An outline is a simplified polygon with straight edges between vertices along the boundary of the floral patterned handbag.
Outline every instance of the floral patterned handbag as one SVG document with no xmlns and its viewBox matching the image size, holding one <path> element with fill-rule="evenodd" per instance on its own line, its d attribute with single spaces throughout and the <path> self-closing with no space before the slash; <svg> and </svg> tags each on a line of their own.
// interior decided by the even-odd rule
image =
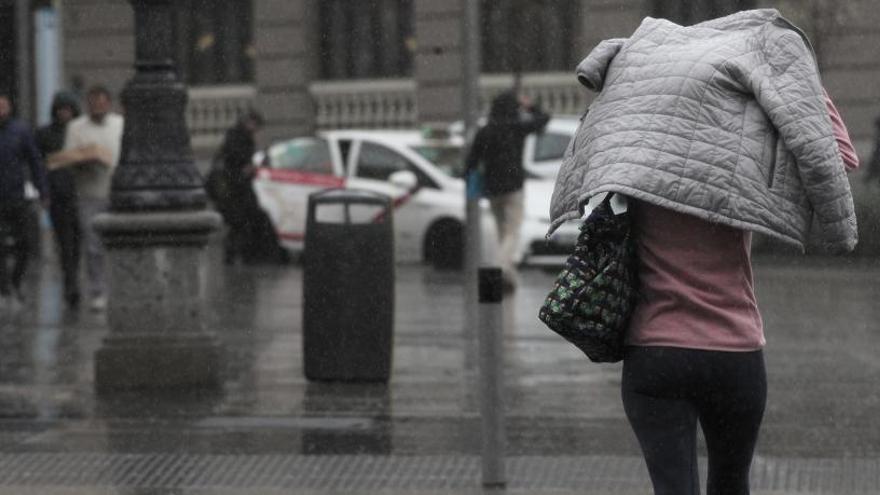
<svg viewBox="0 0 880 495">
<path fill-rule="evenodd" d="M 554 286 L 539 311 L 539 318 L 551 329 L 579 348 L 592 362 L 616 362 L 623 359 L 624 340 L 630 317 L 636 302 L 638 290 L 637 263 L 635 244 L 632 234 L 630 213 L 615 214 L 610 205 L 610 193 L 593 211 L 581 226 L 574 253 L 570 255 Z"/>
</svg>

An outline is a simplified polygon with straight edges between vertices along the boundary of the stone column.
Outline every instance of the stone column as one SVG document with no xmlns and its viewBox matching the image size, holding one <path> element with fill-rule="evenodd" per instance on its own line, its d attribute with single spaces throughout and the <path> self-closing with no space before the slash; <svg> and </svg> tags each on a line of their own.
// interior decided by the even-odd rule
<svg viewBox="0 0 880 495">
<path fill-rule="evenodd" d="M 63 71 L 64 75 L 62 87 L 81 93 L 96 83 L 105 86 L 114 94 L 119 94 L 127 81 L 131 78 L 134 59 L 134 32 L 131 8 L 126 2 L 115 0 L 66 0 L 62 2 L 56 2 L 61 15 Z"/>
<path fill-rule="evenodd" d="M 414 4 L 415 31 L 418 42 L 415 57 L 415 76 L 418 86 L 417 94 L 418 118 L 420 125 L 442 125 L 461 119 L 463 107 L 461 86 L 462 82 L 462 29 L 463 1 L 438 2 L 431 0 L 417 0 Z"/>
<path fill-rule="evenodd" d="M 31 40 L 33 36 L 32 23 L 32 12 L 28 0 L 15 0 L 14 5 L 15 12 L 16 52 L 12 57 L 16 60 L 17 70 L 15 83 L 18 89 L 15 95 L 16 100 L 15 105 L 19 115 L 36 122 L 36 114 L 32 99 L 33 82 L 33 52 Z M 6 51 L 10 47 L 5 47 Z M 10 22 L 8 19 L 3 21 Z"/>
<path fill-rule="evenodd" d="M 267 121 L 258 136 L 261 144 L 268 144 L 279 140 L 313 133 L 315 128 L 315 110 L 308 87 L 317 76 L 317 67 L 320 55 L 319 46 L 319 0 L 262 0 L 254 2 L 254 33 L 257 97 L 257 104 Z"/>
<path fill-rule="evenodd" d="M 95 356 L 95 383 L 99 392 L 137 388 L 208 387 L 219 385 L 219 347 L 215 337 L 202 327 L 204 250 L 209 234 L 220 226 L 220 216 L 205 209 L 206 199 L 200 176 L 195 167 L 185 120 L 187 88 L 177 77 L 173 63 L 172 0 L 130 0 L 135 12 L 135 74 L 121 94 L 126 116 L 121 159 L 113 178 L 109 212 L 95 218 L 94 227 L 101 233 L 108 251 L 108 320 L 110 332 Z"/>
</svg>

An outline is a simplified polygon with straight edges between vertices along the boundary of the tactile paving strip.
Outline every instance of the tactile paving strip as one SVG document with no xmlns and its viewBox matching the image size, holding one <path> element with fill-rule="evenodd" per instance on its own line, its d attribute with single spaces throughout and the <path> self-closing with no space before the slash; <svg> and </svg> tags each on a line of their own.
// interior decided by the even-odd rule
<svg viewBox="0 0 880 495">
<path fill-rule="evenodd" d="M 224 488 L 326 490 L 337 492 L 380 490 L 467 490 L 480 486 L 480 458 L 473 456 L 343 456 L 136 454 L 78 453 L 1 453 L 0 458 L 0 486 L 57 486 L 192 489 Z M 636 457 L 586 456 L 582 457 L 512 457 L 507 459 L 508 489 L 576 490 L 587 488 L 604 493 L 626 493 L 648 489 L 649 482 L 641 459 Z M 876 494 L 880 488 L 880 459 L 775 459 L 757 458 L 753 467 L 752 486 L 761 491 L 812 494 Z"/>
</svg>

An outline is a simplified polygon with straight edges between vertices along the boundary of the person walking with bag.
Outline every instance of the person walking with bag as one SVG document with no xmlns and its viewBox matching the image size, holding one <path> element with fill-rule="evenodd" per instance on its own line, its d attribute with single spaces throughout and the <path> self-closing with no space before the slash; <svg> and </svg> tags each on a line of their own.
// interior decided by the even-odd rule
<svg viewBox="0 0 880 495">
<path fill-rule="evenodd" d="M 244 261 L 250 260 L 253 249 L 251 245 L 254 241 L 249 234 L 254 230 L 259 212 L 259 205 L 252 187 L 254 168 L 252 161 L 256 148 L 256 135 L 264 122 L 261 113 L 251 110 L 241 116 L 235 126 L 227 130 L 220 148 L 215 159 L 222 168 L 221 178 L 224 192 L 217 205 L 228 227 L 224 245 L 224 262 L 230 266 L 240 259 Z"/>
<path fill-rule="evenodd" d="M 48 206 L 49 197 L 46 185 L 46 171 L 30 129 L 24 123 L 13 117 L 13 106 L 8 94 L 0 92 L 0 304 L 18 308 L 24 301 L 22 285 L 30 257 L 31 243 L 28 238 L 28 226 L 30 214 L 29 205 L 25 195 L 26 183 L 29 179 L 37 190 L 44 206 Z M 11 274 L 7 265 L 10 255 L 14 260 Z"/>
<path fill-rule="evenodd" d="M 608 192 L 627 196 L 636 245 L 639 294 L 626 328 L 621 391 L 626 414 L 641 447 L 656 495 L 699 495 L 697 463 L 697 426 L 702 427 L 708 454 L 708 495 L 748 495 L 749 472 L 765 407 L 767 388 L 763 351 L 764 329 L 754 290 L 750 252 L 751 232 L 760 232 L 803 250 L 811 234 L 822 249 L 835 253 L 851 251 L 857 243 L 855 212 L 846 170 L 859 166 L 841 119 L 822 87 L 814 55 L 805 35 L 773 9 L 745 11 L 685 28 L 663 19 L 646 18 L 630 38 L 602 41 L 578 67 L 578 80 L 598 94 L 573 140 L 559 174 L 551 205 L 552 226 L 578 218 L 589 199 Z M 810 233 L 814 218 L 819 229 Z"/>
<path fill-rule="evenodd" d="M 466 159 L 466 175 L 482 166 L 483 182 L 483 194 L 488 197 L 499 235 L 500 264 L 505 288 L 511 290 L 516 287 L 515 259 L 523 219 L 524 203 L 523 187 L 525 178 L 523 163 L 523 145 L 528 134 L 542 131 L 551 117 L 525 96 L 518 96 L 512 91 L 506 91 L 495 97 L 492 102 L 487 124 L 477 132 Z"/>
</svg>

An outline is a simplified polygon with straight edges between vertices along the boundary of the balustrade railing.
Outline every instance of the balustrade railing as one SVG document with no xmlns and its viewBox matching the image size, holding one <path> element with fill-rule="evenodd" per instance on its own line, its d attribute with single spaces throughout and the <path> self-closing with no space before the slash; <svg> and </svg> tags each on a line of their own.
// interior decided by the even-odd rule
<svg viewBox="0 0 880 495">
<path fill-rule="evenodd" d="M 417 84 L 413 79 L 382 79 L 349 81 L 319 81 L 309 85 L 309 92 L 315 103 L 315 123 L 318 128 L 406 128 L 418 125 Z M 187 108 L 187 120 L 194 149 L 209 149 L 219 145 L 226 130 L 233 125 L 241 114 L 255 106 L 256 87 L 249 85 L 194 87 L 189 90 L 189 104 Z M 567 73 L 531 73 L 521 76 L 521 92 L 538 101 L 550 112 L 556 115 L 575 115 L 583 113 L 587 101 L 585 90 Z M 493 99 L 499 92 L 512 88 L 514 81 L 511 75 L 483 75 L 480 80 L 480 102 L 483 115 Z"/>
<path fill-rule="evenodd" d="M 416 102 L 417 83 L 410 79 L 388 80 L 322 81 L 313 83 L 308 89 L 315 102 L 316 112 L 316 124 L 318 128 L 377 128 L 412 127 L 418 125 L 418 110 Z M 523 93 L 540 102 L 549 111 L 554 114 L 579 115 L 585 110 L 587 100 L 584 88 L 578 84 L 572 75 L 567 73 L 533 73 L 522 75 L 521 88 Z M 480 101 L 482 113 L 485 114 L 491 101 L 498 93 L 513 87 L 514 79 L 509 75 L 483 75 L 480 80 Z"/>
<path fill-rule="evenodd" d="M 242 114 L 255 106 L 256 88 L 250 85 L 226 85 L 222 86 L 213 86 L 193 87 L 189 89 L 189 100 L 186 114 L 187 122 L 191 137 L 192 147 L 197 150 L 213 148 L 220 144 L 226 130 L 232 126 Z"/>
<path fill-rule="evenodd" d="M 522 76 L 520 83 L 522 93 L 528 96 L 534 101 L 539 101 L 545 110 L 555 115 L 581 115 L 586 108 L 587 101 L 585 88 L 578 83 L 572 74 L 567 72 L 557 73 L 529 73 Z M 482 115 L 486 114 L 493 98 L 498 94 L 513 87 L 515 79 L 510 75 L 483 75 L 480 80 L 480 102 Z"/>
<path fill-rule="evenodd" d="M 316 124 L 318 128 L 387 128 L 410 127 L 417 124 L 416 83 L 412 79 L 382 79 L 378 80 L 335 81 L 320 81 L 310 85 L 309 90 L 315 102 L 316 114 Z"/>
</svg>

